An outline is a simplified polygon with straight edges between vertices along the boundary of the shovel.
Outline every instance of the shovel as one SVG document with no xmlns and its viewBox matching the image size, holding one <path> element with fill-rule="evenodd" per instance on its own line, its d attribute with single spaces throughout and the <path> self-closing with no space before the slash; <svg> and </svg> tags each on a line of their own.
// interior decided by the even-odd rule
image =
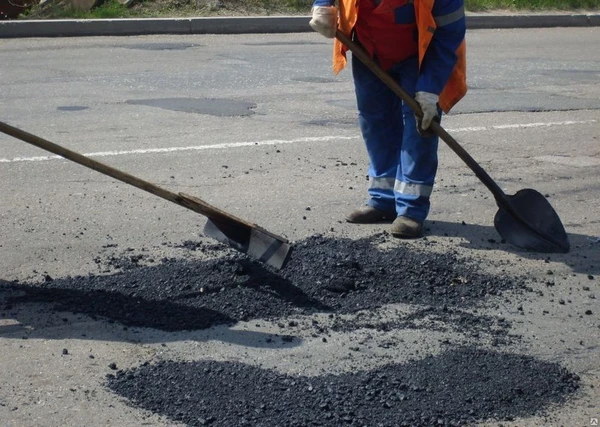
<svg viewBox="0 0 600 427">
<path fill-rule="evenodd" d="M 0 131 L 16 138 L 63 157 L 74 162 L 146 191 L 201 214 L 209 218 L 203 231 L 206 235 L 227 244 L 235 249 L 277 269 L 283 268 L 289 259 L 292 247 L 286 239 L 271 233 L 256 225 L 245 221 L 227 213 L 195 197 L 182 193 L 174 193 L 126 173 L 77 153 L 34 135 L 4 123 L 0 121 Z"/>
<path fill-rule="evenodd" d="M 492 193 L 499 209 L 494 218 L 494 226 L 503 239 L 518 247 L 536 252 L 551 253 L 567 253 L 570 248 L 569 240 L 562 223 L 557 214 L 545 197 L 534 189 L 523 189 L 512 195 L 506 195 L 503 191 L 479 164 L 467 153 L 465 149 L 436 122 L 432 121 L 430 129 L 444 141 L 467 165 Z M 411 108 L 418 117 L 422 117 L 422 112 L 418 103 L 386 72 L 368 55 L 362 47 L 355 43 L 338 29 L 335 36 L 362 62 Z"/>
</svg>

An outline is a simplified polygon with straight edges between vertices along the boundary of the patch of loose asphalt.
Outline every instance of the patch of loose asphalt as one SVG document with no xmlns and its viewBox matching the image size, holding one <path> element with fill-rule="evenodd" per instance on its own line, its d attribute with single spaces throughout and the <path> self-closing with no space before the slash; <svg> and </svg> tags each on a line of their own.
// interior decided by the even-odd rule
<svg viewBox="0 0 600 427">
<path fill-rule="evenodd" d="M 52 303 L 54 309 L 104 318 L 127 326 L 148 327 L 170 332 L 202 329 L 217 325 L 260 319 L 280 320 L 293 315 L 327 314 L 332 321 L 326 326 L 315 320 L 304 325 L 316 337 L 330 330 L 346 332 L 361 329 L 391 330 L 399 328 L 455 330 L 470 338 L 465 344 L 447 345 L 441 353 L 402 363 L 394 363 L 358 372 L 304 376 L 295 376 L 237 362 L 162 360 L 110 374 L 105 385 L 134 405 L 189 425 L 242 426 L 302 425 L 399 426 L 466 425 L 486 419 L 510 420 L 543 412 L 548 406 L 562 403 L 579 388 L 579 377 L 556 364 L 501 349 L 520 338 L 511 334 L 509 320 L 467 310 L 484 305 L 489 298 L 509 292 L 516 297 L 531 292 L 530 278 L 486 274 L 476 260 L 460 258 L 456 253 L 435 253 L 389 244 L 392 238 L 385 233 L 358 240 L 314 236 L 296 244 L 293 258 L 283 271 L 274 271 L 238 253 L 204 242 L 184 242 L 179 246 L 202 255 L 203 260 L 174 258 L 148 259 L 148 255 L 117 253 L 95 261 L 105 269 L 105 274 L 58 278 L 46 277 L 44 283 L 6 282 L 1 284 L 12 295 L 5 300 L 2 311 L 17 310 L 20 303 Z M 391 320 L 375 309 L 397 302 L 415 307 L 412 314 Z M 482 347 L 478 339 L 482 334 L 491 338 L 491 346 Z M 363 313 L 349 321 L 344 314 Z M 279 325 L 284 332 L 298 324 Z M 281 339 L 294 341 L 292 332 Z"/>
</svg>

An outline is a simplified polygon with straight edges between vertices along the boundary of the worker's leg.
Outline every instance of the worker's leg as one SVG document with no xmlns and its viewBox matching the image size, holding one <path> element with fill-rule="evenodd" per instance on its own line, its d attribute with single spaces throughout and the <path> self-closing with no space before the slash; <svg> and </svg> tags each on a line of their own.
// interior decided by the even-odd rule
<svg viewBox="0 0 600 427">
<path fill-rule="evenodd" d="M 438 136 L 423 137 L 418 133 L 414 113 L 408 105 L 402 105 L 404 129 L 400 155 L 400 161 L 396 176 L 394 190 L 397 216 L 407 216 L 421 222 L 427 217 L 430 207 L 430 196 L 432 191 L 437 170 L 438 162 L 437 152 L 438 148 Z M 399 79 L 402 86 L 410 96 L 414 98 L 418 75 L 418 64 L 416 56 L 394 66 L 391 73 Z"/>
<path fill-rule="evenodd" d="M 394 189 L 400 156 L 400 149 L 402 141 L 403 118 L 402 105 L 399 98 L 374 74 L 359 59 L 352 57 L 352 67 L 358 110 L 359 123 L 370 161 L 369 170 L 369 197 L 367 204 L 375 209 L 394 215 L 396 208 Z"/>
</svg>

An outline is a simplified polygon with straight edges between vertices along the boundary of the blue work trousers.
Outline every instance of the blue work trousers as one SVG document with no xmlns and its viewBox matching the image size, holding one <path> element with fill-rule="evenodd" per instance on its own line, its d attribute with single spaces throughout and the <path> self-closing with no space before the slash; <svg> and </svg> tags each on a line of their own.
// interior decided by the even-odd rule
<svg viewBox="0 0 600 427">
<path fill-rule="evenodd" d="M 365 142 L 370 162 L 369 171 L 369 199 L 367 204 L 379 210 L 391 213 L 395 212 L 397 216 L 407 216 L 419 221 L 424 221 L 429 212 L 430 200 L 438 164 L 437 152 L 438 148 L 438 136 L 422 137 L 418 132 L 413 111 L 357 58 L 352 57 L 352 69 L 358 108 L 360 129 Z M 414 97 L 418 76 L 418 58 L 412 57 L 395 65 L 389 70 L 390 74 L 410 96 Z"/>
</svg>

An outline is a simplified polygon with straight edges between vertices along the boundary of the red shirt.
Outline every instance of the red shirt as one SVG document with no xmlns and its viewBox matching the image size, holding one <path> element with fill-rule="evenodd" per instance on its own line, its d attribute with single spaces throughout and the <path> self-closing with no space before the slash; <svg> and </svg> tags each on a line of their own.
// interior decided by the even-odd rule
<svg viewBox="0 0 600 427">
<path fill-rule="evenodd" d="M 358 40 L 371 56 L 375 58 L 383 69 L 387 70 L 395 64 L 419 53 L 417 42 L 418 36 L 413 3 L 406 0 L 382 0 L 377 6 L 373 0 L 359 0 L 357 22 L 355 28 Z"/>
</svg>

